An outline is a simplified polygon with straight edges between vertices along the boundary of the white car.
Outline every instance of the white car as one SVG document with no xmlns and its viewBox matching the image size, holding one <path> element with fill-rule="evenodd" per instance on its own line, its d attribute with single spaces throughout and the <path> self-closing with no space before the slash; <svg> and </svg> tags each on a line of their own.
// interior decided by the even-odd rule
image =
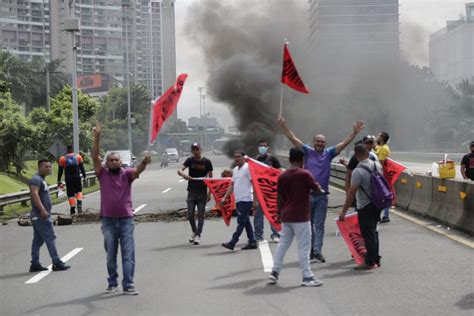
<svg viewBox="0 0 474 316">
<path fill-rule="evenodd" d="M 167 148 L 165 151 L 168 157 L 168 160 L 171 162 L 179 162 L 179 154 L 177 149 L 175 148 Z"/>
</svg>

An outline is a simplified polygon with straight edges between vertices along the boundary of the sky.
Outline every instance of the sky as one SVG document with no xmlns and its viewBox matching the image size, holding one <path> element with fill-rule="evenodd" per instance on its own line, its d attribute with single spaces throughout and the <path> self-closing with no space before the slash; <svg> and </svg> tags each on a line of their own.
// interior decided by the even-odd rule
<svg viewBox="0 0 474 316">
<path fill-rule="evenodd" d="M 400 40 L 401 52 L 413 65 L 428 66 L 428 47 L 429 35 L 444 27 L 447 20 L 455 20 L 465 15 L 465 3 L 471 1 L 459 0 L 399 0 L 400 8 Z M 184 33 L 184 26 L 190 6 L 193 2 L 207 0 L 176 0 L 175 9 L 177 74 L 186 72 L 189 76 L 185 85 L 178 108 L 178 117 L 187 122 L 190 117 L 199 116 L 200 110 L 198 87 L 204 87 L 207 79 L 207 68 L 200 50 L 191 43 Z M 217 118 L 221 125 L 226 127 L 234 125 L 231 113 L 227 109 L 225 105 L 212 102 L 210 98 L 206 97 L 206 112 Z M 236 1 L 249 2 L 258 0 L 231 0 Z M 308 3 L 308 0 L 300 0 L 304 3 Z M 272 0 L 276 2 L 285 0 Z"/>
</svg>

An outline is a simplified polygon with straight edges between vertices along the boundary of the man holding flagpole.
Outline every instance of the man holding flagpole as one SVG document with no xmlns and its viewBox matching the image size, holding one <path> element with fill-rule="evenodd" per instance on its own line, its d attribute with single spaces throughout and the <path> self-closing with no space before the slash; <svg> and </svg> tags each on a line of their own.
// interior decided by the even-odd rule
<svg viewBox="0 0 474 316">
<path fill-rule="evenodd" d="M 284 117 L 280 115 L 278 118 L 278 123 L 287 137 L 295 147 L 304 151 L 305 157 L 305 161 L 304 166 L 312 175 L 326 193 L 325 195 L 316 195 L 312 194 L 311 201 L 312 245 L 311 259 L 315 259 L 321 262 L 325 262 L 326 260 L 322 253 L 325 224 L 327 212 L 329 188 L 329 179 L 330 175 L 331 161 L 344 150 L 363 129 L 365 124 L 361 121 L 353 122 L 353 130 L 345 139 L 336 145 L 328 148 L 325 146 L 327 145 L 325 136 L 321 134 L 315 135 L 313 139 L 313 147 L 303 143 L 287 126 Z"/>
</svg>

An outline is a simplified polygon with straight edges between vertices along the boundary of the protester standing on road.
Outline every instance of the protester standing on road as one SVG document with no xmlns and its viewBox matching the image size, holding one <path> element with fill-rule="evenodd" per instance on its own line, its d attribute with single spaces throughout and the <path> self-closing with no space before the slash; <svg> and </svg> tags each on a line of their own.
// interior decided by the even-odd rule
<svg viewBox="0 0 474 316">
<path fill-rule="evenodd" d="M 360 144 L 355 147 L 355 155 L 360 164 L 353 170 L 350 188 L 346 196 L 346 200 L 340 215 L 339 219 L 344 222 L 347 211 L 354 201 L 354 197 L 356 197 L 360 229 L 367 251 L 364 264 L 356 267 L 355 270 L 370 270 L 380 266 L 379 243 L 377 228 L 377 223 L 380 217 L 381 210 L 378 210 L 371 202 L 372 191 L 371 178 L 371 172 L 376 171 L 382 174 L 383 170 L 380 164 L 369 159 L 369 153 L 364 144 Z"/>
<path fill-rule="evenodd" d="M 322 195 L 316 195 L 312 193 L 311 200 L 311 214 L 313 247 L 312 248 L 311 257 L 321 262 L 325 262 L 326 260 L 322 253 L 326 215 L 327 215 L 329 180 L 330 175 L 331 161 L 344 149 L 349 145 L 356 136 L 364 127 L 364 122 L 358 121 L 353 123 L 353 131 L 340 143 L 332 147 L 326 148 L 326 139 L 324 135 L 318 134 L 313 139 L 313 147 L 305 144 L 287 127 L 285 120 L 282 116 L 278 116 L 278 122 L 288 139 L 292 142 L 295 147 L 304 151 L 305 157 L 305 169 L 311 172 L 315 180 L 319 183 L 326 194 Z"/>
<path fill-rule="evenodd" d="M 321 189 L 309 171 L 303 169 L 304 157 L 304 153 L 301 149 L 291 148 L 289 155 L 289 159 L 291 167 L 280 175 L 278 179 L 278 209 L 281 215 L 282 228 L 280 241 L 275 254 L 274 265 L 271 273 L 269 277 L 269 283 L 273 284 L 277 283 L 285 255 L 292 243 L 295 235 L 298 243 L 298 250 L 299 264 L 303 274 L 302 286 L 319 286 L 324 283 L 315 278 L 311 270 L 310 262 L 311 240 L 311 231 L 310 210 L 309 203 L 311 189 L 316 194 L 321 194 Z"/>
<path fill-rule="evenodd" d="M 269 141 L 261 139 L 258 143 L 258 148 L 259 154 L 255 159 L 267 165 L 277 169 L 281 169 L 282 167 L 277 157 L 273 156 L 270 152 Z M 254 221 L 255 237 L 257 241 L 264 241 L 264 213 L 257 200 L 257 205 L 254 216 Z M 274 242 L 279 242 L 280 236 L 278 232 L 274 227 L 270 225 L 272 233 L 271 236 L 271 240 Z"/>
<path fill-rule="evenodd" d="M 123 272 L 123 293 L 129 295 L 137 295 L 140 293 L 136 289 L 134 283 L 135 257 L 134 228 L 134 217 L 131 193 L 131 186 L 133 182 L 145 169 L 147 164 L 151 162 L 150 156 L 146 155 L 141 163 L 135 168 L 122 168 L 122 161 L 117 153 L 109 153 L 106 158 L 105 166 L 103 168 L 99 155 L 99 146 L 101 130 L 100 124 L 98 122 L 94 130 L 94 142 L 92 152 L 92 157 L 94 165 L 94 169 L 100 183 L 101 207 L 100 211 L 101 223 L 101 228 L 104 238 L 104 244 L 107 256 L 108 284 L 106 291 L 107 293 L 116 292 L 118 287 L 117 258 L 117 250 L 120 243 Z"/>
<path fill-rule="evenodd" d="M 355 145 L 361 144 L 365 144 L 366 148 L 369 153 L 369 159 L 373 161 L 379 162 L 379 160 L 373 149 L 374 148 L 375 136 L 371 135 L 366 135 L 368 136 L 364 136 L 362 140 L 356 143 Z M 358 161 L 354 153 L 346 166 L 347 170 L 346 172 L 345 187 L 345 191 L 348 192 L 350 185 L 353 170 L 356 168 L 359 162 Z"/>
<path fill-rule="evenodd" d="M 255 207 L 252 191 L 251 177 L 248 165 L 245 161 L 245 153 L 241 150 L 236 150 L 234 153 L 234 157 L 236 166 L 233 170 L 233 176 L 232 174 L 233 181 L 228 190 L 220 202 L 218 207 L 222 209 L 222 201 L 227 201 L 231 194 L 234 193 L 237 211 L 237 227 L 230 241 L 226 243 L 222 243 L 222 246 L 230 250 L 233 250 L 239 239 L 244 229 L 246 230 L 248 240 L 248 244 L 240 249 L 242 250 L 257 249 L 257 244 L 254 236 L 254 232 L 249 218 L 251 210 Z"/>
<path fill-rule="evenodd" d="M 202 156 L 202 151 L 201 146 L 197 143 L 193 143 L 191 146 L 192 157 L 187 158 L 182 167 L 181 170 L 178 170 L 178 175 L 189 181 L 187 189 L 188 193 L 187 200 L 187 215 L 192 231 L 192 235 L 188 242 L 199 245 L 204 223 L 206 203 L 211 200 L 211 193 L 205 184 L 202 180 L 195 180 L 195 178 L 213 177 L 213 167 L 211 161 L 207 158 Z M 198 225 L 196 228 L 195 214 L 196 206 L 198 210 Z M 189 175 L 187 175 L 183 172 L 189 167 Z"/>
<path fill-rule="evenodd" d="M 462 158 L 461 165 L 461 173 L 464 179 L 469 179 L 473 181 L 474 181 L 474 141 L 470 142 L 470 147 L 471 153 L 467 154 Z"/>
<path fill-rule="evenodd" d="M 389 139 L 390 138 L 388 133 L 386 132 L 382 132 L 378 135 L 377 140 L 377 144 L 375 151 L 379 159 L 380 164 L 381 164 L 383 168 L 387 163 L 387 159 L 390 155 L 390 148 L 387 143 L 388 143 Z M 389 212 L 389 208 L 388 207 L 383 210 L 383 216 L 381 220 L 380 219 L 380 223 L 386 223 L 390 222 Z"/>
<path fill-rule="evenodd" d="M 65 175 L 65 178 L 67 195 L 70 208 L 70 214 L 74 215 L 77 207 L 78 213 L 82 213 L 82 182 L 80 173 L 81 173 L 85 181 L 86 177 L 86 172 L 84 166 L 83 159 L 80 154 L 74 153 L 73 146 L 68 144 L 67 150 L 67 154 L 59 158 L 58 165 L 59 165 L 58 172 L 58 180 L 57 178 L 58 185 L 61 185 L 61 179 L 64 171 Z"/>
<path fill-rule="evenodd" d="M 52 271 L 61 271 L 69 269 L 70 266 L 61 261 L 57 252 L 55 241 L 56 237 L 53 226 L 53 221 L 51 217 L 52 202 L 50 196 L 49 187 L 45 180 L 46 176 L 51 175 L 52 171 L 52 166 L 50 161 L 46 160 L 38 160 L 38 170 L 37 174 L 33 176 L 29 183 L 32 205 L 32 209 L 30 215 L 31 222 L 33 227 L 33 237 L 31 253 L 32 260 L 29 272 L 36 272 L 48 270 L 48 268 L 42 266 L 39 260 L 41 246 L 45 243 L 52 261 Z"/>
</svg>

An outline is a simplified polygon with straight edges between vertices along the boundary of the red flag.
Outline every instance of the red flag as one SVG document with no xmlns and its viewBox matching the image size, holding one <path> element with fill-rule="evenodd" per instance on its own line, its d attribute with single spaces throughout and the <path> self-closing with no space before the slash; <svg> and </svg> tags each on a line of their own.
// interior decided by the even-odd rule
<svg viewBox="0 0 474 316">
<path fill-rule="evenodd" d="M 300 76 L 299 75 L 290 53 L 286 43 L 284 46 L 283 67 L 281 82 L 282 83 L 299 92 L 309 94 L 309 90 L 305 86 Z"/>
<path fill-rule="evenodd" d="M 350 251 L 353 256 L 356 263 L 360 265 L 364 263 L 364 258 L 367 251 L 365 247 L 365 243 L 362 237 L 358 220 L 358 217 L 356 213 L 345 216 L 344 223 L 337 219 L 336 223 L 338 227 L 339 231 Z"/>
<path fill-rule="evenodd" d="M 221 201 L 227 191 L 229 187 L 232 182 L 232 178 L 213 179 L 205 178 L 207 179 L 202 179 L 208 187 L 213 195 L 214 199 L 217 204 Z M 235 207 L 234 195 L 233 194 L 227 199 L 228 203 L 223 203 L 222 209 L 219 209 L 226 225 L 229 226 L 233 211 Z"/>
<path fill-rule="evenodd" d="M 263 212 L 270 223 L 277 231 L 281 231 L 281 220 L 277 205 L 277 188 L 278 178 L 281 173 L 280 170 L 266 165 L 251 158 L 247 158 L 247 161 L 252 180 L 253 188 L 256 194 L 260 206 Z"/>
<path fill-rule="evenodd" d="M 157 135 L 163 124 L 171 115 L 175 109 L 181 95 L 184 83 L 188 75 L 186 74 L 182 74 L 178 76 L 176 83 L 165 92 L 155 103 L 153 107 L 152 125 L 150 142 L 152 142 L 156 139 Z"/>
<path fill-rule="evenodd" d="M 397 162 L 393 160 L 388 158 L 385 162 L 383 167 L 384 171 L 384 176 L 387 180 L 391 186 L 393 189 L 393 187 L 398 179 L 402 172 L 408 168 L 404 166 Z"/>
</svg>

